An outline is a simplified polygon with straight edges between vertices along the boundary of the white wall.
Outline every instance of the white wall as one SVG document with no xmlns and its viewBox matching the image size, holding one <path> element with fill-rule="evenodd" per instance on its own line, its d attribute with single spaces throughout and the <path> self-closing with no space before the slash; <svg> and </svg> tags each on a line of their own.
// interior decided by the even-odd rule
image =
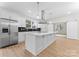
<svg viewBox="0 0 79 59">
<path fill-rule="evenodd" d="M 62 16 L 62 17 L 57 17 L 57 18 L 52 19 L 52 23 L 57 23 L 58 22 L 59 23 L 59 22 L 68 22 L 68 21 L 73 21 L 76 20 L 78 22 L 78 24 L 77 24 L 77 29 L 75 28 L 76 27 L 76 25 L 72 23 L 72 26 L 73 26 L 72 28 L 69 29 L 71 33 L 73 33 L 73 34 L 69 34 L 74 37 L 71 37 L 71 39 L 76 39 L 77 38 L 78 39 L 79 38 L 79 13 L 76 14 L 70 14 L 70 15 Z M 73 33 L 73 28 L 76 33 Z M 68 35 L 69 31 L 67 32 Z M 49 19 L 49 20 L 51 20 Z M 71 27 L 71 25 L 70 26 Z M 75 27 L 74 26 L 75 26 Z M 74 28 L 73 27 L 74 27 Z M 75 29 L 74 28 L 75 28 Z M 68 30 L 68 29 L 67 29 Z M 76 30 L 76 31 L 75 30 Z M 78 31 L 77 30 L 78 30 Z M 77 34 L 76 34 L 77 33 Z"/>
<path fill-rule="evenodd" d="M 77 19 L 75 20 L 79 20 L 79 14 L 72 14 L 68 15 L 60 17 L 48 19 L 48 21 L 53 22 L 51 23 L 56 23 L 59 22 L 57 23 L 62 22 L 66 22 L 70 20 L 71 21 Z"/>
<path fill-rule="evenodd" d="M 25 26 L 25 18 L 16 13 L 8 11 L 4 9 L 0 8 L 0 18 L 10 18 L 14 20 L 17 20 L 19 24 L 19 26 Z"/>
</svg>

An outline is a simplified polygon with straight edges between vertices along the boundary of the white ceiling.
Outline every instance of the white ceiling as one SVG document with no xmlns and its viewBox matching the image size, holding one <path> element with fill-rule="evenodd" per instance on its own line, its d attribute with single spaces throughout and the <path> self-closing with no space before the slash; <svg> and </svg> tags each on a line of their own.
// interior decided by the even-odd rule
<svg viewBox="0 0 79 59">
<path fill-rule="evenodd" d="M 39 6 L 39 10 L 45 10 L 45 17 L 46 19 L 59 17 L 65 15 L 72 13 L 76 13 L 77 12 L 78 13 L 79 8 L 79 4 L 78 3 L 66 2 L 40 2 Z M 15 12 L 22 15 L 26 17 L 26 16 L 30 16 L 31 17 L 36 18 L 38 12 L 37 11 L 37 3 L 35 2 L 1 2 L 0 5 L 1 8 L 3 8 L 8 11 Z M 40 12 L 39 11 L 39 13 L 40 13 Z"/>
</svg>

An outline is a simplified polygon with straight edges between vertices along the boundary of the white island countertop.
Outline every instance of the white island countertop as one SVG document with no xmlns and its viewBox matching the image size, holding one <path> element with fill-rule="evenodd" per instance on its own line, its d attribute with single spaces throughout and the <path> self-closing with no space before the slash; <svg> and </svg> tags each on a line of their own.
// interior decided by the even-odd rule
<svg viewBox="0 0 79 59">
<path fill-rule="evenodd" d="M 29 34 L 34 35 L 40 36 L 43 35 L 55 34 L 56 33 L 50 32 L 28 32 Z"/>
</svg>

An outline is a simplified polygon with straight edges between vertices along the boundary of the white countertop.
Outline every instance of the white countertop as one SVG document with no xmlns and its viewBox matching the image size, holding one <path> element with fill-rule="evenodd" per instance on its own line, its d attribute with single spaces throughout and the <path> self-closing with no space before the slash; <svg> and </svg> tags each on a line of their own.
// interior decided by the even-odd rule
<svg viewBox="0 0 79 59">
<path fill-rule="evenodd" d="M 41 36 L 41 35 L 45 35 L 54 34 L 53 32 L 28 32 L 29 34 Z"/>
</svg>

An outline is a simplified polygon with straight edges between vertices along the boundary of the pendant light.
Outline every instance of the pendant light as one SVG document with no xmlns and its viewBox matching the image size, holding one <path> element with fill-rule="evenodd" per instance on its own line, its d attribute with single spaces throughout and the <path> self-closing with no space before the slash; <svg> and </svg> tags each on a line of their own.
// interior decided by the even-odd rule
<svg viewBox="0 0 79 59">
<path fill-rule="evenodd" d="M 36 18 L 39 19 L 40 19 L 39 10 L 39 2 L 37 2 L 37 14 Z"/>
<path fill-rule="evenodd" d="M 40 4 L 41 3 L 37 2 L 37 19 L 39 19 L 39 23 L 42 24 L 46 24 L 48 22 L 46 21 L 45 20 L 45 10 L 43 10 L 39 11 Z M 41 12 L 41 16 L 40 18 L 39 12 Z"/>
</svg>

